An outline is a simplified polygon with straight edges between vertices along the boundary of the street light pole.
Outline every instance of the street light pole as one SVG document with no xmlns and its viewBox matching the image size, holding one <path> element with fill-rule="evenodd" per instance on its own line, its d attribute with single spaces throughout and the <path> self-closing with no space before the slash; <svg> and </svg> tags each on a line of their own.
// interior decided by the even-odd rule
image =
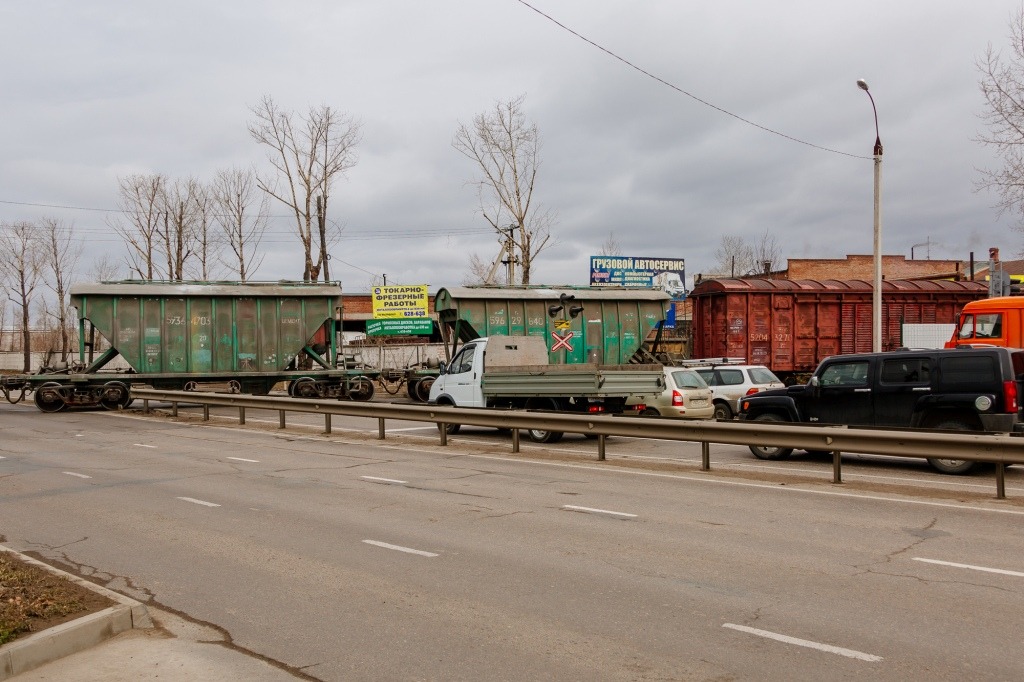
<svg viewBox="0 0 1024 682">
<path fill-rule="evenodd" d="M 872 352 L 878 352 L 882 350 L 882 266 L 881 243 L 881 166 L 883 150 L 879 135 L 877 109 L 867 83 L 864 79 L 858 79 L 856 85 L 866 92 L 871 102 L 875 120 L 876 138 L 873 151 L 874 167 L 874 241 L 873 264 L 874 268 L 873 279 L 872 314 Z"/>
</svg>

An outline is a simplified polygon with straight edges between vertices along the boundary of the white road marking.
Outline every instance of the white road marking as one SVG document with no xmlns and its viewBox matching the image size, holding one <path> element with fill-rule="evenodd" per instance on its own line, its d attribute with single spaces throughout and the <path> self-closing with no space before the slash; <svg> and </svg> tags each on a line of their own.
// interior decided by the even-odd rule
<svg viewBox="0 0 1024 682">
<path fill-rule="evenodd" d="M 636 518 L 637 514 L 607 510 L 571 505 L 563 505 L 562 509 L 572 511 L 576 511 L 588 513 L 602 514 L 611 515 L 619 517 Z"/>
<path fill-rule="evenodd" d="M 61 473 L 63 473 L 67 475 L 85 479 L 91 479 L 92 477 L 84 474 L 73 472 L 66 471 Z"/>
<path fill-rule="evenodd" d="M 361 476 L 361 478 L 366 480 L 380 482 L 399 484 L 407 484 L 407 481 L 371 476 Z"/>
<path fill-rule="evenodd" d="M 427 557 L 435 557 L 439 556 L 438 554 L 410 548 L 395 545 L 378 541 L 370 540 L 367 539 L 362 541 L 367 544 L 393 550 Z"/>
<path fill-rule="evenodd" d="M 76 434 L 75 437 L 84 437 L 84 434 Z"/>
<path fill-rule="evenodd" d="M 431 426 L 413 427 L 391 428 L 386 429 L 387 433 L 399 432 L 420 431 L 427 430 L 436 431 L 437 429 L 436 425 L 429 425 Z M 376 428 L 372 430 L 368 430 L 368 432 L 376 432 Z"/>
<path fill-rule="evenodd" d="M 192 503 L 210 507 L 220 507 L 221 505 L 214 503 L 196 499 L 188 497 L 177 497 L 176 499 Z"/>
<path fill-rule="evenodd" d="M 0 459 L 6 459 L 6 457 L 2 456 L 0 456 Z"/>
<path fill-rule="evenodd" d="M 1015 571 L 965 564 L 925 558 L 918 558 L 916 557 L 912 560 L 928 563 L 952 567 L 961 568 L 979 571 L 1019 577 L 1024 577 L 1024 572 Z"/>
<path fill-rule="evenodd" d="M 723 627 L 786 643 L 801 646 L 860 660 L 871 662 L 882 661 L 882 657 L 849 649 L 792 637 L 772 632 L 735 624 L 725 623 Z"/>
<path fill-rule="evenodd" d="M 139 447 L 154 449 L 157 447 L 153 445 L 151 445 L 135 443 L 134 446 Z"/>
<path fill-rule="evenodd" d="M 227 459 L 244 462 L 253 463 L 259 463 L 259 460 L 249 459 L 237 457 L 227 457 Z"/>
</svg>

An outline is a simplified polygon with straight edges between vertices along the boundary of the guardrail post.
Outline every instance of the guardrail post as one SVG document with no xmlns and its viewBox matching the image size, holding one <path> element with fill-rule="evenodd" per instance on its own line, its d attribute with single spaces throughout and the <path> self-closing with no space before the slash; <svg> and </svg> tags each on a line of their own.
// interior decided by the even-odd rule
<svg viewBox="0 0 1024 682">
<path fill-rule="evenodd" d="M 331 420 L 332 416 L 331 413 L 325 413 L 325 434 L 331 434 L 332 430 L 332 424 Z"/>
<path fill-rule="evenodd" d="M 203 408 L 203 421 L 209 421 L 209 405 L 204 403 Z"/>
<path fill-rule="evenodd" d="M 598 434 L 598 461 L 605 461 L 606 457 L 605 449 L 606 439 L 605 434 Z"/>
<path fill-rule="evenodd" d="M 440 435 L 440 444 L 443 446 L 447 446 L 447 424 L 442 422 L 438 424 L 438 428 Z"/>
<path fill-rule="evenodd" d="M 378 419 L 378 440 L 384 440 L 386 435 L 385 432 L 385 418 L 382 417 Z"/>
<path fill-rule="evenodd" d="M 246 421 L 246 414 L 244 406 L 239 406 L 239 425 L 245 425 Z"/>
<path fill-rule="evenodd" d="M 279 411 L 279 429 L 286 429 L 286 413 L 283 409 Z"/>
<path fill-rule="evenodd" d="M 702 459 L 701 468 L 702 471 L 710 471 L 710 445 L 708 441 L 701 441 L 701 455 Z"/>
<path fill-rule="evenodd" d="M 517 428 L 512 428 L 512 453 L 520 453 L 520 430 Z"/>
<path fill-rule="evenodd" d="M 1005 464 L 1002 462 L 996 462 L 996 483 L 997 493 L 996 495 L 997 499 L 1005 499 Z"/>
<path fill-rule="evenodd" d="M 839 450 L 834 450 L 832 454 L 833 456 L 833 472 L 834 476 L 833 481 L 834 484 L 842 484 L 841 467 L 841 455 Z"/>
<path fill-rule="evenodd" d="M 172 401 L 172 416 L 177 418 L 178 414 L 178 404 L 175 400 L 173 403 Z"/>
<path fill-rule="evenodd" d="M 144 398 L 143 403 L 143 409 L 144 413 L 148 414 L 150 411 L 149 404 L 149 400 Z"/>
</svg>

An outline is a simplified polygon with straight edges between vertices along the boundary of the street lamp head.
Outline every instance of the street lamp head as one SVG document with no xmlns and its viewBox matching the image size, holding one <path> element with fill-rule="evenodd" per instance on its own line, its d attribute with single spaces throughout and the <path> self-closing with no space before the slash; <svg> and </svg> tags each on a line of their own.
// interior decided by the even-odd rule
<svg viewBox="0 0 1024 682">
<path fill-rule="evenodd" d="M 858 87 L 866 91 L 870 90 L 869 89 L 867 82 L 863 79 L 859 79 L 855 82 L 857 82 Z"/>
</svg>

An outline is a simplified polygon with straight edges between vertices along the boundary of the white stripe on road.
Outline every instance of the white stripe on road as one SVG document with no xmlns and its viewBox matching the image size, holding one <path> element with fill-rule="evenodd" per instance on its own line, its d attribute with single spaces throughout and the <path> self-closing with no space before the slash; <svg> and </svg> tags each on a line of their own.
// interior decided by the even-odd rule
<svg viewBox="0 0 1024 682">
<path fill-rule="evenodd" d="M 391 428 L 387 428 L 387 433 L 416 431 L 429 430 L 436 431 L 437 429 L 436 425 L 429 426 L 413 427 Z M 369 432 L 374 432 L 377 430 L 375 429 Z"/>
<path fill-rule="evenodd" d="M 402 552 L 428 557 L 435 557 L 439 556 L 438 554 L 391 544 L 367 539 L 368 540 L 363 540 L 364 543 L 375 546 Z"/>
<path fill-rule="evenodd" d="M 772 632 L 729 623 L 724 623 L 723 627 L 786 643 L 797 645 L 860 660 L 871 662 L 882 661 L 882 657 L 853 650 L 792 637 Z"/>
<path fill-rule="evenodd" d="M 571 505 L 563 505 L 562 509 L 572 511 L 576 511 L 588 513 L 603 514 L 631 518 L 636 518 L 637 515 L 629 513 L 607 510 L 586 507 Z"/>
<path fill-rule="evenodd" d="M 259 463 L 259 460 L 249 459 L 237 457 L 227 457 L 227 459 L 244 462 L 251 463 Z"/>
<path fill-rule="evenodd" d="M 361 478 L 366 480 L 380 482 L 399 484 L 407 484 L 407 481 L 371 476 L 361 476 Z"/>
<path fill-rule="evenodd" d="M 1024 572 L 1013 571 L 1009 570 L 950 562 L 924 558 L 915 558 L 912 560 L 928 563 L 952 567 L 961 568 L 979 571 L 1019 577 L 1024 577 Z"/>
<path fill-rule="evenodd" d="M 154 449 L 157 447 L 153 445 L 151 445 L 135 443 L 134 446 L 139 447 Z"/>
<path fill-rule="evenodd" d="M 188 497 L 177 497 L 176 499 L 192 503 L 210 507 L 220 507 L 221 505 L 214 503 L 196 499 Z"/>
<path fill-rule="evenodd" d="M 85 479 L 91 479 L 92 477 L 84 474 L 73 472 L 65 471 L 64 474 Z"/>
</svg>

